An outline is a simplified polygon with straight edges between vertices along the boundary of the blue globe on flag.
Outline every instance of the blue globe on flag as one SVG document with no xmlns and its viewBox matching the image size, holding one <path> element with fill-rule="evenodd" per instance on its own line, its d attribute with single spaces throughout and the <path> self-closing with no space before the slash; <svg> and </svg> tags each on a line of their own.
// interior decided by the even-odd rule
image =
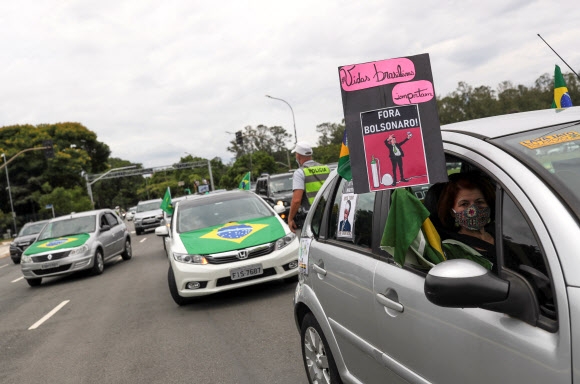
<svg viewBox="0 0 580 384">
<path fill-rule="evenodd" d="M 221 228 L 217 231 L 217 236 L 222 238 L 231 239 L 238 239 L 243 237 L 249 234 L 253 229 L 251 226 L 243 224 L 238 225 L 234 225 Z"/>
<path fill-rule="evenodd" d="M 565 108 L 572 107 L 572 102 L 570 97 L 568 93 L 567 92 L 561 95 L 560 104 L 562 108 Z"/>
</svg>

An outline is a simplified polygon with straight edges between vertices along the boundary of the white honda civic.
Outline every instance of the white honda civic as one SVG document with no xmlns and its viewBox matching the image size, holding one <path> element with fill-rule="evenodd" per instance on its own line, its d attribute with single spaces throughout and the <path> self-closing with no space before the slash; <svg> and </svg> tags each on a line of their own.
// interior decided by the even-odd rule
<svg viewBox="0 0 580 384">
<path fill-rule="evenodd" d="M 178 202 L 175 206 L 170 225 L 158 227 L 155 232 L 159 236 L 165 237 L 167 254 L 170 262 L 168 273 L 168 282 L 171 296 L 178 305 L 186 305 L 191 297 L 207 295 L 218 292 L 275 280 L 296 281 L 298 270 L 298 242 L 289 228 L 280 218 L 276 211 L 257 195 L 252 192 L 240 190 L 204 195 Z"/>
</svg>

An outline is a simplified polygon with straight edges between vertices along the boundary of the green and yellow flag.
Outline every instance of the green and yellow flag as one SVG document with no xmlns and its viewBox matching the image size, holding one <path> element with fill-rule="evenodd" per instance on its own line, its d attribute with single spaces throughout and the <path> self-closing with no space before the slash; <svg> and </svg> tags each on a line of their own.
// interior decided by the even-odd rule
<svg viewBox="0 0 580 384">
<path fill-rule="evenodd" d="M 277 217 L 272 216 L 255 219 L 228 223 L 193 231 L 182 233 L 179 236 L 187 252 L 191 254 L 201 254 L 201 255 L 224 252 L 240 249 L 272 242 L 277 240 L 285 235 L 285 231 Z"/>
<path fill-rule="evenodd" d="M 249 184 L 251 183 L 250 178 L 251 173 L 249 172 L 248 171 L 242 179 L 239 185 L 239 189 L 246 190 L 250 190 L 251 185 Z"/>
<path fill-rule="evenodd" d="M 350 154 L 348 146 L 347 135 L 346 129 L 345 129 L 341 146 L 338 163 L 337 169 L 337 173 L 342 177 L 348 181 L 352 181 L 352 173 L 350 161 Z"/>
<path fill-rule="evenodd" d="M 25 250 L 24 255 L 32 255 L 50 251 L 59 251 L 67 249 L 78 247 L 84 244 L 89 239 L 90 235 L 86 233 L 78 234 L 71 236 L 50 239 L 38 241 L 34 243 L 29 247 Z"/>
<path fill-rule="evenodd" d="M 554 85 L 554 97 L 551 108 L 566 108 L 572 106 L 572 102 L 568 92 L 568 90 L 559 66 L 557 65 L 555 66 Z"/>
<path fill-rule="evenodd" d="M 172 204 L 170 191 L 169 187 L 168 187 L 163 198 L 163 200 L 161 203 L 160 208 L 164 211 L 170 216 L 174 215 L 173 214 L 173 206 Z"/>
<path fill-rule="evenodd" d="M 414 195 L 405 189 L 399 188 L 392 191 L 392 201 L 383 235 L 380 244 L 380 248 L 392 254 L 397 265 L 402 267 L 407 262 L 425 267 L 431 267 L 445 260 L 439 236 L 429 217 L 429 210 Z"/>
</svg>

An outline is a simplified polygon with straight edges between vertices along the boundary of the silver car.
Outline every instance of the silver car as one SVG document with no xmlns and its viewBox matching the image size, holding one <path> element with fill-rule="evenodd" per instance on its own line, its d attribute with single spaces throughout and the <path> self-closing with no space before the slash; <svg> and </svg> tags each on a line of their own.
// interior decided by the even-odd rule
<svg viewBox="0 0 580 384">
<path fill-rule="evenodd" d="M 494 223 L 497 264 L 494 273 L 466 259 L 446 260 L 429 269 L 410 263 L 397 267 L 392 256 L 379 248 L 390 206 L 390 190 L 357 195 L 351 239 L 338 236 L 339 208 L 346 181 L 333 173 L 319 192 L 307 218 L 301 237 L 301 272 L 294 298 L 295 320 L 300 333 L 305 370 L 310 383 L 574 383 L 580 382 L 580 262 L 578 241 L 580 237 L 580 150 L 574 149 L 580 142 L 580 106 L 563 110 L 550 109 L 463 122 L 442 127 L 443 145 L 449 172 L 478 170 L 493 181 L 496 194 Z M 550 151 L 562 147 L 567 150 Z"/>
<path fill-rule="evenodd" d="M 110 209 L 103 209 L 68 215 L 50 220 L 38 236 L 37 240 L 24 251 L 21 260 L 21 269 L 24 277 L 30 286 L 37 286 L 41 284 L 43 278 L 57 276 L 83 270 L 90 270 L 92 274 L 97 275 L 103 273 L 105 261 L 120 255 L 125 261 L 132 258 L 131 238 L 126 226 L 122 220 Z"/>
</svg>

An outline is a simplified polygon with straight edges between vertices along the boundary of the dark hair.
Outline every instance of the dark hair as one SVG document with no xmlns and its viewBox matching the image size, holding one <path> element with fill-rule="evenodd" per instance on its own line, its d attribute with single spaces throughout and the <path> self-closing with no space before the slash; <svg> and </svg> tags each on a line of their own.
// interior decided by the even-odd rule
<svg viewBox="0 0 580 384">
<path fill-rule="evenodd" d="M 459 173 L 449 175 L 449 182 L 444 186 L 439 199 L 437 214 L 439 219 L 444 227 L 449 230 L 453 230 L 455 221 L 451 213 L 453 207 L 458 193 L 461 189 L 466 189 L 470 190 L 477 189 L 482 193 L 485 200 L 491 210 L 491 217 L 493 221 L 495 211 L 494 207 L 495 203 L 495 188 L 486 176 L 481 173 L 476 171 Z"/>
<path fill-rule="evenodd" d="M 348 209 L 349 213 L 351 209 L 351 204 L 352 204 L 350 200 L 347 200 L 345 204 L 345 209 L 347 209 Z M 347 208 L 347 204 L 348 204 L 348 208 Z"/>
</svg>

